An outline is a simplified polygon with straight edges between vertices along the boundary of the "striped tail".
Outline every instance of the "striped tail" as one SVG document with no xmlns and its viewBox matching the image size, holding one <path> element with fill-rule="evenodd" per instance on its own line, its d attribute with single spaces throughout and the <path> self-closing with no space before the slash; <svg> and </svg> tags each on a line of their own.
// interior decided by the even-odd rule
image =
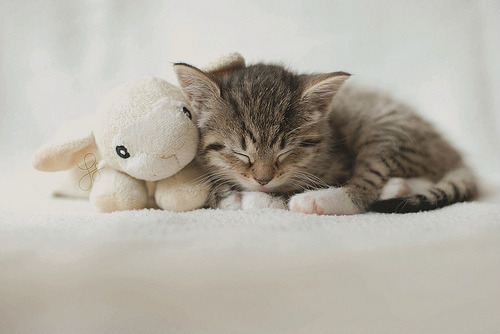
<svg viewBox="0 0 500 334">
<path fill-rule="evenodd" d="M 476 196 L 478 191 L 476 181 L 472 171 L 467 167 L 463 166 L 449 172 L 437 183 L 432 187 L 428 189 L 424 192 L 401 197 L 378 201 L 371 205 L 371 211 L 386 213 L 405 213 L 434 210 L 457 202 L 461 202 L 471 200 Z"/>
</svg>

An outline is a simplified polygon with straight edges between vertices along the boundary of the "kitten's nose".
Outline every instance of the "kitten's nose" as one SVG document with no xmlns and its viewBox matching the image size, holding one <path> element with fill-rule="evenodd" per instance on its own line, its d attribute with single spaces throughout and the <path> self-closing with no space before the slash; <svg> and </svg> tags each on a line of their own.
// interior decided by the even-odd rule
<svg viewBox="0 0 500 334">
<path fill-rule="evenodd" d="M 259 184 L 264 185 L 268 184 L 272 179 L 273 178 L 262 179 L 254 178 Z"/>
</svg>

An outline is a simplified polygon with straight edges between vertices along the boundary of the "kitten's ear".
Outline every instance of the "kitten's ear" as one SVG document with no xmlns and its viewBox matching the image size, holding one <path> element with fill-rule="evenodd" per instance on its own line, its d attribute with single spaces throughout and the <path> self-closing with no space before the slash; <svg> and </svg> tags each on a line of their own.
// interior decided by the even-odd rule
<svg viewBox="0 0 500 334">
<path fill-rule="evenodd" d="M 220 89 L 215 81 L 207 74 L 199 69 L 190 65 L 183 63 L 176 63 L 174 66 L 174 70 L 177 76 L 180 85 L 183 91 L 188 98 L 194 105 L 201 104 L 210 100 L 217 99 L 220 95 Z"/>
<path fill-rule="evenodd" d="M 303 91 L 301 99 L 305 103 L 312 106 L 317 110 L 319 110 L 326 112 L 334 96 L 338 91 L 346 80 L 350 77 L 350 73 L 340 72 L 332 72 L 334 73 L 305 75 L 301 76 Z"/>
</svg>

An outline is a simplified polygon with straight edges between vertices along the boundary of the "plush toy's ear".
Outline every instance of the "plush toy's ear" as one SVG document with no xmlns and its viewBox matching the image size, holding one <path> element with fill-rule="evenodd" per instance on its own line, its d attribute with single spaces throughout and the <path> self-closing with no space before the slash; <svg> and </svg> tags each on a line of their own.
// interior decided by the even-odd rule
<svg viewBox="0 0 500 334">
<path fill-rule="evenodd" d="M 93 153 L 97 152 L 94 135 L 92 130 L 92 123 L 91 119 L 85 119 L 83 120 L 73 121 L 66 124 L 55 134 L 51 140 L 36 152 L 33 158 L 33 166 L 40 171 L 58 171 L 70 169 L 82 161 L 85 155 L 89 153 Z"/>
<path fill-rule="evenodd" d="M 333 98 L 343 84 L 350 76 L 350 74 L 343 72 L 332 72 L 334 73 L 322 74 L 301 75 L 300 77 L 302 85 L 302 94 L 301 99 L 310 106 L 326 113 L 327 109 Z"/>
<path fill-rule="evenodd" d="M 217 59 L 202 67 L 202 70 L 207 73 L 209 73 L 215 76 L 221 76 L 231 71 L 243 68 L 245 67 L 245 60 L 241 54 L 234 52 L 221 57 Z"/>
</svg>

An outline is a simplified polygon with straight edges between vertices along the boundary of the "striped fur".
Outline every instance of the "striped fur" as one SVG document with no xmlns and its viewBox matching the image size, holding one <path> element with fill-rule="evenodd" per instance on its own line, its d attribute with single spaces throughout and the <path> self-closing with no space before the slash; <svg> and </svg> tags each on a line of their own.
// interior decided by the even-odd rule
<svg viewBox="0 0 500 334">
<path fill-rule="evenodd" d="M 376 212 L 393 213 L 402 213 L 423 211 L 432 210 L 446 206 L 453 203 L 466 201 L 472 199 L 477 191 L 474 178 L 469 168 L 465 167 L 460 167 L 447 173 L 437 184 L 423 192 L 413 194 L 398 198 L 389 199 L 378 201 L 372 204 L 371 209 Z"/>
<path fill-rule="evenodd" d="M 350 212 L 335 209 L 335 203 L 331 203 L 334 209 L 317 208 L 317 203 L 313 201 L 314 211 L 298 210 L 307 213 L 351 213 L 371 210 L 383 212 L 410 212 L 434 209 L 457 202 L 473 199 L 477 192 L 476 182 L 470 169 L 465 166 L 459 153 L 429 124 L 408 107 L 383 94 L 352 85 L 346 84 L 340 89 L 348 74 L 343 72 L 315 75 L 297 75 L 279 66 L 259 64 L 232 72 L 220 77 L 213 77 L 182 63 L 176 69 L 181 86 L 195 108 L 194 118 L 200 127 L 201 137 L 199 160 L 206 168 L 214 189 L 209 205 L 216 208 L 221 199 L 240 191 L 264 191 L 286 198 L 310 189 L 323 189 L 322 194 L 327 194 L 324 188 L 341 186 L 346 195 L 337 195 L 352 200 Z M 378 201 L 382 188 L 391 177 L 411 178 L 424 177 L 433 181 L 435 185 L 425 191 L 400 198 Z"/>
</svg>

